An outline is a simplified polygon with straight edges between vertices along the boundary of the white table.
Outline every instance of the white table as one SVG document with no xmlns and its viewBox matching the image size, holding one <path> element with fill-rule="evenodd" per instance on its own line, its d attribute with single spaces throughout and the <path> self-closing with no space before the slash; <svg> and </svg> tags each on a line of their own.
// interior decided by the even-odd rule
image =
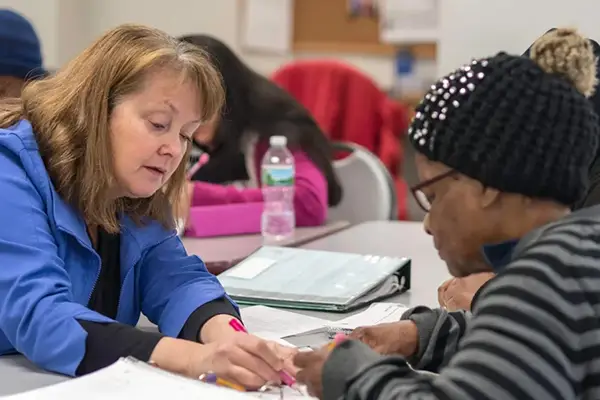
<svg viewBox="0 0 600 400">
<path fill-rule="evenodd" d="M 4 356 L 0 357 L 0 397 L 25 391 L 58 383 L 68 379 L 61 375 L 50 373 L 40 369 L 23 357 L 18 355 L 12 356 Z"/>
<path fill-rule="evenodd" d="M 437 306 L 437 288 L 441 282 L 449 277 L 444 263 L 439 258 L 430 238 L 423 230 L 421 223 L 399 222 L 370 222 L 350 227 L 333 234 L 300 246 L 302 248 L 351 252 L 392 256 L 404 256 L 412 259 L 412 287 L 410 292 L 386 300 L 403 303 L 409 306 L 423 305 Z M 8 395 L 49 385 L 68 379 L 62 376 L 41 371 L 21 356 L 0 357 L 0 396 Z M 302 336 L 288 340 L 296 345 L 304 345 L 322 341 L 324 337 L 318 336 Z M 309 312 L 309 314 L 333 320 L 345 317 L 349 314 L 321 313 Z M 144 329 L 156 329 L 143 317 L 138 326 Z"/>
</svg>

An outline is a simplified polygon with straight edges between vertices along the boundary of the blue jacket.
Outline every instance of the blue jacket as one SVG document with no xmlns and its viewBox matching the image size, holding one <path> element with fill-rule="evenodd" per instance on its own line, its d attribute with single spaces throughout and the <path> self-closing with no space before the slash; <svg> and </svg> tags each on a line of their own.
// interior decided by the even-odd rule
<svg viewBox="0 0 600 400">
<path fill-rule="evenodd" d="M 0 354 L 19 352 L 42 368 L 73 376 L 84 355 L 86 332 L 75 319 L 102 322 L 112 322 L 109 318 L 86 308 L 100 270 L 100 258 L 93 248 L 81 215 L 73 208 L 62 200 L 54 188 L 41 158 L 31 125 L 25 120 L 7 129 L 0 129 Z M 204 303 L 225 296 L 224 290 L 215 277 L 207 271 L 202 261 L 197 256 L 189 256 L 175 232 L 165 230 L 157 221 L 138 228 L 129 218 L 123 218 L 121 236 L 121 294 L 116 321 L 135 326 L 142 311 L 167 336 L 177 336 L 191 313 Z"/>
</svg>

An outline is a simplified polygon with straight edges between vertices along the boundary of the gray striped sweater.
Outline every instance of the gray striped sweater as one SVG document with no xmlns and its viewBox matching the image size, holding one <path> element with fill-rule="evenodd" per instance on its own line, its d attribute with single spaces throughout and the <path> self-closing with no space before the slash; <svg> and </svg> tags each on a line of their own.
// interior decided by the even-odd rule
<svg viewBox="0 0 600 400">
<path fill-rule="evenodd" d="M 334 350 L 325 365 L 323 375 L 324 399 L 365 400 L 369 399 L 526 400 L 543 400 L 600 399 L 600 206 L 575 213 L 534 233 L 520 243 L 510 264 L 482 289 L 473 307 L 473 313 L 445 313 L 427 321 L 433 322 L 431 342 L 421 347 L 415 367 L 440 371 L 439 376 L 428 376 L 415 372 L 402 357 L 381 357 L 361 343 L 354 341 L 343 342 Z M 417 309 L 412 319 L 431 312 Z"/>
</svg>

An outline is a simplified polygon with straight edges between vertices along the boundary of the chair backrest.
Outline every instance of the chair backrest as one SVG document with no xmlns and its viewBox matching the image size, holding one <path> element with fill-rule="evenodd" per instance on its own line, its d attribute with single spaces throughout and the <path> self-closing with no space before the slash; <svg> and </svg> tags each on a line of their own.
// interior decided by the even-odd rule
<svg viewBox="0 0 600 400">
<path fill-rule="evenodd" d="M 349 64 L 335 60 L 296 60 L 282 67 L 272 75 L 272 80 L 287 91 L 308 110 L 330 140 L 357 143 L 378 154 L 377 144 L 383 123 L 382 113 L 388 97 L 368 75 Z"/>
<path fill-rule="evenodd" d="M 333 164 L 343 189 L 342 202 L 335 207 L 330 208 L 328 214 L 331 221 L 345 220 L 353 224 L 369 221 L 380 220 L 397 220 L 397 196 L 394 181 L 385 167 L 378 157 L 363 147 L 355 144 L 343 142 L 334 142 L 333 146 L 336 151 L 350 153 L 346 158 L 335 160 Z"/>
</svg>

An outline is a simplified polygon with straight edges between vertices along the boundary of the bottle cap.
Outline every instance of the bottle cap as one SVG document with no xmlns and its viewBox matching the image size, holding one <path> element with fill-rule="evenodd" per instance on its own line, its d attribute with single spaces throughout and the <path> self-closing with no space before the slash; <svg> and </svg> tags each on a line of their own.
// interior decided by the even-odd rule
<svg viewBox="0 0 600 400">
<path fill-rule="evenodd" d="M 287 138 L 284 136 L 271 136 L 269 142 L 271 146 L 286 146 L 287 144 Z"/>
</svg>

